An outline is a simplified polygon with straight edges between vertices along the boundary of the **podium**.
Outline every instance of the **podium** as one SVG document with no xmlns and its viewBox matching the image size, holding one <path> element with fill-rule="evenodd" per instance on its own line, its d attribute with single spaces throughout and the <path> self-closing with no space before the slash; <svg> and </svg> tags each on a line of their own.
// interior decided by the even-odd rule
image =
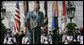
<svg viewBox="0 0 84 45">
<path fill-rule="evenodd" d="M 34 31 L 36 30 L 34 30 L 38 25 L 38 27 L 42 27 L 43 25 L 43 23 L 39 22 L 37 22 L 33 20 L 34 21 L 30 21 L 30 22 L 25 24 L 25 26 L 29 26 L 31 29 L 32 31 L 33 29 L 33 44 L 35 44 L 35 43 L 34 40 L 35 42 L 34 35 Z"/>
</svg>

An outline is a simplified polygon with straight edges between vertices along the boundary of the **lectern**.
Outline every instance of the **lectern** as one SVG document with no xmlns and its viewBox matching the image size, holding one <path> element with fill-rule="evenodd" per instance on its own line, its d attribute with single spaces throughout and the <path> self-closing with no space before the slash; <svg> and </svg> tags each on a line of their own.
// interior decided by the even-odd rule
<svg viewBox="0 0 84 45">
<path fill-rule="evenodd" d="M 30 26 L 31 30 L 33 30 L 33 44 L 35 44 L 34 39 L 35 41 L 34 36 L 34 31 L 36 30 L 34 30 L 38 25 L 38 27 L 42 27 L 43 25 L 43 23 L 42 22 L 38 22 L 33 19 L 35 19 L 34 16 L 30 16 L 32 17 L 32 21 L 29 22 L 24 25 L 26 26 Z"/>
</svg>

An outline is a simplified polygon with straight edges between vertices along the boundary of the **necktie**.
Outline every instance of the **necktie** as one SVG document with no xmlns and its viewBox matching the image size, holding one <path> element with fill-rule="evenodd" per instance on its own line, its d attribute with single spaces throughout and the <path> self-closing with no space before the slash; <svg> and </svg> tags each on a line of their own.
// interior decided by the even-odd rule
<svg viewBox="0 0 84 45">
<path fill-rule="evenodd" d="M 38 17 L 38 12 L 36 12 L 36 22 Z"/>
<path fill-rule="evenodd" d="M 36 14 L 37 16 L 37 11 Z"/>
<path fill-rule="evenodd" d="M 38 17 L 38 12 L 36 12 L 36 17 Z"/>
</svg>

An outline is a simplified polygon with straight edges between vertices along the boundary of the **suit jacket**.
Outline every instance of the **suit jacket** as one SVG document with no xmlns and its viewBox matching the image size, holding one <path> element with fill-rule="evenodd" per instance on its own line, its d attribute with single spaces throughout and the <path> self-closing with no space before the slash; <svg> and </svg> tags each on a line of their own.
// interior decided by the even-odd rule
<svg viewBox="0 0 84 45">
<path fill-rule="evenodd" d="M 34 11 L 29 11 L 31 12 L 28 12 L 26 16 L 26 20 L 25 23 L 29 23 L 27 22 L 32 21 L 32 16 L 34 16 L 35 16 Z M 39 11 L 38 14 L 37 20 L 36 18 L 35 21 L 39 22 L 43 22 L 44 16 L 43 18 L 43 13 Z M 36 17 L 34 17 L 34 18 L 35 18 Z"/>
</svg>

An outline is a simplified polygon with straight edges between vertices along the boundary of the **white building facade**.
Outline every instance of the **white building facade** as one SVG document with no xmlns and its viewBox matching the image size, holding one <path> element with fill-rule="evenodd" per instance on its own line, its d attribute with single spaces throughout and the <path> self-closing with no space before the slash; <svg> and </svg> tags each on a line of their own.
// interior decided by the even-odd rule
<svg viewBox="0 0 84 45">
<path fill-rule="evenodd" d="M 6 5 L 6 18 L 2 21 L 7 28 L 12 28 L 13 27 L 14 17 L 15 13 L 15 9 L 16 1 L 4 1 L 3 5 L 4 4 L 5 7 Z M 74 19 L 71 21 L 75 23 L 80 27 L 83 27 L 83 1 L 74 1 L 74 3 L 76 6 L 76 10 Z M 48 1 L 48 30 L 51 30 L 52 28 L 52 1 Z M 58 1 L 58 5 L 59 15 L 58 20 L 60 30 L 59 28 L 60 31 L 62 26 L 60 25 L 63 23 L 61 23 L 62 9 L 62 1 Z M 21 23 L 23 23 L 23 19 L 22 21 L 24 13 L 23 8 L 23 1 L 19 1 L 20 3 L 19 2 L 20 10 Z M 34 9 L 34 1 L 29 1 L 29 11 L 35 10 Z M 43 11 L 44 9 L 43 8 L 43 1 L 40 1 L 40 11 L 44 12 Z M 67 22 L 70 22 L 69 18 L 67 18 Z M 67 1 L 66 0 L 66 2 L 67 2 Z M 21 25 L 22 27 L 22 24 Z M 10 25 L 11 25 L 11 26 L 10 27 Z"/>
</svg>

